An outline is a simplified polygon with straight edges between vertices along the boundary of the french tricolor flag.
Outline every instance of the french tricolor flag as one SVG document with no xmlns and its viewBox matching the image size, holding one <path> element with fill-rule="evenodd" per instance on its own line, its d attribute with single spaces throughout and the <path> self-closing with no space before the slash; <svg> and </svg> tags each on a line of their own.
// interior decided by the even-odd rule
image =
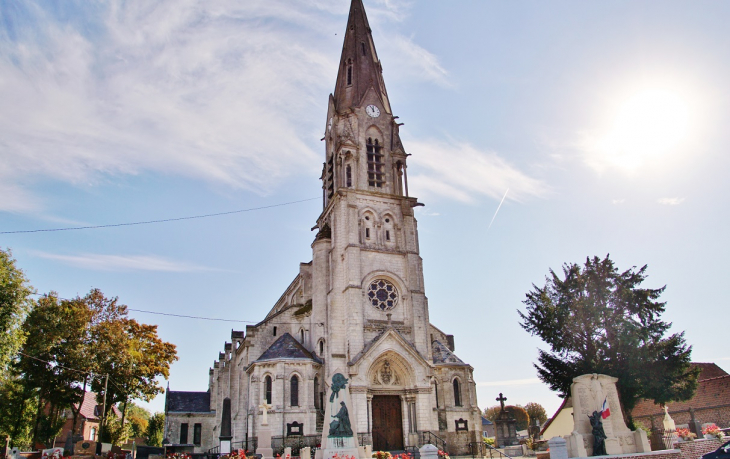
<svg viewBox="0 0 730 459">
<path fill-rule="evenodd" d="M 602 419 L 605 419 L 609 417 L 610 415 L 610 410 L 607 404 L 607 396 L 604 400 L 601 413 Z"/>
</svg>

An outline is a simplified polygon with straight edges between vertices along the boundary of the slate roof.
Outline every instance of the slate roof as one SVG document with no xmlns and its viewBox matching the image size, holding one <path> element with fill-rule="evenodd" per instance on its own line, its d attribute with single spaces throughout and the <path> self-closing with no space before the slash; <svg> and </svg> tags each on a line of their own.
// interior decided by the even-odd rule
<svg viewBox="0 0 730 459">
<path fill-rule="evenodd" d="M 482 416 L 482 426 L 493 425 L 493 422 L 487 419 L 486 417 Z"/>
<path fill-rule="evenodd" d="M 210 394 L 208 391 L 202 392 L 168 391 L 166 403 L 167 404 L 166 411 L 169 412 L 206 413 L 210 412 Z"/>
<path fill-rule="evenodd" d="M 313 353 L 309 351 L 300 343 L 288 333 L 284 333 L 281 337 L 276 340 L 257 360 L 257 362 L 270 360 L 283 359 L 299 359 L 312 360 L 318 363 L 322 363 L 322 361 Z"/>
<path fill-rule="evenodd" d="M 450 349 L 438 340 L 434 340 L 432 343 L 433 363 L 436 364 L 461 365 L 466 365 L 463 361 L 456 356 Z"/>
</svg>

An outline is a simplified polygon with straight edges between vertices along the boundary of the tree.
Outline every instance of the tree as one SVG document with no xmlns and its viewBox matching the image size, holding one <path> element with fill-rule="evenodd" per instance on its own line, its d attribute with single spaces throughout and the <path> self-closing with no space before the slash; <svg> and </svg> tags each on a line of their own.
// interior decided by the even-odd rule
<svg viewBox="0 0 730 459">
<path fill-rule="evenodd" d="M 26 339 L 21 327 L 26 315 L 32 307 L 34 303 L 31 296 L 35 291 L 29 284 L 22 270 L 17 267 L 10 251 L 0 250 L 0 381 L 8 376 L 8 366 L 10 362 L 17 354 Z"/>
<path fill-rule="evenodd" d="M 97 350 L 95 358 L 95 365 L 99 374 L 108 374 L 112 384 L 107 385 L 107 416 L 112 404 L 121 404 L 123 413 L 122 422 L 126 413 L 126 405 L 130 400 L 139 399 L 148 401 L 165 390 L 157 380 L 158 376 L 168 377 L 170 366 L 177 358 L 175 345 L 162 341 L 157 335 L 157 326 L 142 324 L 127 317 L 127 306 L 119 303 L 117 298 L 108 299 L 98 290 L 92 290 L 86 298 L 92 310 L 97 312 L 98 317 L 103 318 L 94 328 L 94 334 Z M 101 399 L 104 391 L 104 382 L 102 378 L 96 378 L 92 383 L 92 387 Z"/>
<path fill-rule="evenodd" d="M 516 426 L 517 430 L 525 430 L 529 425 L 530 416 L 524 408 L 518 405 L 506 405 L 504 408 L 510 418 L 514 418 L 517 422 Z M 483 410 L 483 414 L 487 419 L 494 423 L 501 411 L 501 405 L 496 405 Z"/>
<path fill-rule="evenodd" d="M 690 366 L 691 346 L 686 344 L 683 332 L 665 336 L 672 324 L 659 319 L 665 308 L 665 303 L 658 301 L 665 288 L 651 289 L 639 288 L 645 279 L 647 266 L 620 272 L 608 255 L 605 259 L 587 258 L 584 267 L 574 263 L 564 265 L 562 278 L 551 269 L 544 288 L 535 287 L 525 295 L 526 313 L 518 311 L 522 320 L 521 327 L 534 336 L 538 336 L 550 346 L 550 351 L 540 350 L 536 367 L 539 378 L 564 397 L 568 396 L 573 378 L 583 374 L 600 373 L 618 378 L 617 388 L 627 422 L 632 425 L 630 413 L 639 399 L 646 398 L 660 405 L 672 401 L 684 401 L 692 397 L 696 389 L 699 370 Z"/>
<path fill-rule="evenodd" d="M 158 412 L 150 417 L 147 428 L 146 436 L 147 440 L 146 441 L 148 445 L 153 446 L 162 446 L 163 437 L 164 431 L 165 417 L 164 413 Z"/>
<path fill-rule="evenodd" d="M 35 396 L 38 400 L 33 431 L 33 441 L 50 445 L 65 421 L 62 415 L 64 409 L 81 403 L 84 393 L 80 383 L 87 375 L 79 369 L 88 369 L 89 365 L 88 359 L 86 330 L 90 315 L 83 304 L 73 301 L 60 301 L 54 292 L 41 297 L 24 322 L 22 328 L 25 334 L 29 337 L 22 349 L 22 353 L 14 366 L 21 378 L 26 394 Z"/>
<path fill-rule="evenodd" d="M 129 403 L 127 410 L 127 415 L 126 417 L 130 426 L 130 436 L 134 438 L 139 437 L 143 439 L 146 435 L 148 425 L 151 414 L 145 409 L 133 403 Z"/>
<path fill-rule="evenodd" d="M 505 410 L 512 419 L 513 417 L 516 421 L 516 430 L 525 430 L 528 428 L 530 420 L 529 414 L 527 412 L 522 406 L 518 405 L 506 405 Z"/>
<path fill-rule="evenodd" d="M 548 418 L 546 411 L 543 406 L 538 403 L 534 402 L 529 402 L 524 407 L 528 414 L 531 420 L 537 419 L 542 426 L 547 420 Z"/>
<path fill-rule="evenodd" d="M 501 405 L 496 405 L 489 408 L 485 408 L 483 412 L 484 417 L 486 417 L 489 421 L 494 422 L 499 414 L 501 409 Z"/>
</svg>

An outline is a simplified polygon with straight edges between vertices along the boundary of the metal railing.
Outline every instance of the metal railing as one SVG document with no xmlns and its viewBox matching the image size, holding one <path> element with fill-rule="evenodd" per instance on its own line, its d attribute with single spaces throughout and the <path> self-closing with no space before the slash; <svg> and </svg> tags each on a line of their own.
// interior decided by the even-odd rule
<svg viewBox="0 0 730 459">
<path fill-rule="evenodd" d="M 480 457 L 484 457 L 486 451 L 485 444 L 482 440 L 477 442 L 468 442 L 467 446 L 469 450 L 469 454 L 473 458 Z"/>
<path fill-rule="evenodd" d="M 271 444 L 274 454 L 284 455 L 284 449 L 288 447 L 292 449 L 291 456 L 299 456 L 301 448 L 310 447 L 312 451 L 312 457 L 314 457 L 314 452 L 320 447 L 321 435 L 298 435 L 296 436 L 273 436 L 271 440 Z"/>
<path fill-rule="evenodd" d="M 448 452 L 447 447 L 447 442 L 443 439 L 436 435 L 430 431 L 419 431 L 419 440 L 420 446 L 427 444 L 432 444 L 442 451 Z"/>
<path fill-rule="evenodd" d="M 358 440 L 358 444 L 359 446 L 372 445 L 373 443 L 372 436 L 370 432 L 365 432 L 363 433 L 357 433 Z"/>
<path fill-rule="evenodd" d="M 482 442 L 484 445 L 485 449 L 485 453 L 484 457 L 486 457 L 486 453 L 488 453 L 490 458 L 494 458 L 503 459 L 507 458 L 512 459 L 512 457 L 505 453 L 497 449 L 492 446 Z"/>
<path fill-rule="evenodd" d="M 239 450 L 243 450 L 247 451 L 251 453 L 255 452 L 257 445 L 257 437 L 250 437 L 246 436 L 244 440 L 236 442 L 232 442 L 231 447 L 232 451 Z"/>
</svg>

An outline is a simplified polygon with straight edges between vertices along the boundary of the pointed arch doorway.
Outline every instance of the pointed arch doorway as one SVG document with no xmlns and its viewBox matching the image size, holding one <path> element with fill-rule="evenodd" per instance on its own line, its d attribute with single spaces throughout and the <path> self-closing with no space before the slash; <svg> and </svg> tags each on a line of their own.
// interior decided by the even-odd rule
<svg viewBox="0 0 730 459">
<path fill-rule="evenodd" d="M 404 425 L 404 397 L 409 389 L 413 389 L 413 370 L 408 361 L 395 351 L 391 350 L 383 353 L 371 364 L 368 375 L 371 410 L 371 429 L 373 449 L 377 451 L 403 451 L 405 444 L 405 429 L 412 429 L 410 416 L 408 426 Z"/>
<path fill-rule="evenodd" d="M 372 399 L 372 433 L 373 449 L 376 451 L 398 451 L 404 449 L 403 434 L 402 409 L 401 399 L 399 395 L 374 395 Z"/>
</svg>

